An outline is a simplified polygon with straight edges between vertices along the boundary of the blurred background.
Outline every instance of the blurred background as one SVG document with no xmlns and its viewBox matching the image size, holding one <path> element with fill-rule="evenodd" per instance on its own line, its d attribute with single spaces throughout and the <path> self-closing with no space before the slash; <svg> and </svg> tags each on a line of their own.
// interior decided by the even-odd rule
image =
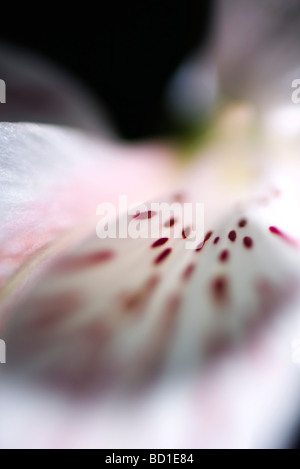
<svg viewBox="0 0 300 469">
<path fill-rule="evenodd" d="M 74 75 L 86 85 L 95 99 L 103 104 L 118 132 L 125 138 L 134 139 L 169 131 L 174 124 L 166 109 L 166 90 L 172 76 L 187 56 L 200 48 L 206 43 L 211 25 L 214 3 L 206 0 L 168 0 L 120 1 L 78 4 L 65 8 L 51 2 L 42 5 L 29 15 L 26 6 L 22 13 L 22 6 L 18 12 L 20 20 L 17 27 L 13 25 L 14 10 L 6 13 L 6 20 L 0 29 L 0 42 L 31 50 L 61 66 L 66 71 Z M 20 104 L 20 91 L 17 98 Z"/>
<path fill-rule="evenodd" d="M 2 6 L 4 20 L 0 32 L 0 77 L 10 82 L 8 104 L 0 108 L 0 119 L 12 121 L 29 120 L 71 125 L 104 132 L 105 122 L 125 139 L 137 139 L 180 132 L 199 121 L 221 99 L 250 99 L 259 108 L 273 107 L 278 104 L 286 106 L 291 105 L 291 81 L 300 75 L 299 57 L 300 21 L 300 9 L 298 0 L 212 0 L 146 0 L 142 2 L 117 0 L 110 2 L 87 3 L 65 8 L 52 2 L 44 4 L 34 10 L 24 6 Z M 59 77 L 60 87 L 54 87 Z M 95 121 L 102 122 L 97 128 Z M 18 22 L 13 22 L 17 14 Z"/>
</svg>

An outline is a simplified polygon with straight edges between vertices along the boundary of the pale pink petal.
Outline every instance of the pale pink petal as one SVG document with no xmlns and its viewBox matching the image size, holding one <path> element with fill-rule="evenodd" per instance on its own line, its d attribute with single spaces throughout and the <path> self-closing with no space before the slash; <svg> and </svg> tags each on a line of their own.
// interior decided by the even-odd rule
<svg viewBox="0 0 300 469">
<path fill-rule="evenodd" d="M 1 199 L 0 212 L 1 218 L 0 251 L 1 265 L 0 270 L 1 302 L 10 301 L 13 291 L 15 295 L 29 281 L 32 273 L 36 276 L 47 261 L 90 230 L 95 230 L 97 219 L 96 211 L 99 204 L 103 202 L 117 203 L 119 194 L 127 194 L 129 204 L 136 203 L 158 193 L 175 177 L 176 169 L 167 148 L 154 144 L 127 146 L 109 142 L 78 131 L 34 124 L 0 124 L 0 181 Z"/>
</svg>

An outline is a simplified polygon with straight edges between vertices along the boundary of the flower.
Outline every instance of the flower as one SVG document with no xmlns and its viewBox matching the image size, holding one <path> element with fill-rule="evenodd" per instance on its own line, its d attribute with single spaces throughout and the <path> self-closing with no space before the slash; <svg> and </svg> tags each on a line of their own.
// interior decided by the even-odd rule
<svg viewBox="0 0 300 469">
<path fill-rule="evenodd" d="M 225 112 L 208 141 L 187 170 L 183 169 L 178 183 L 178 166 L 170 157 L 171 151 L 159 146 L 127 147 L 104 142 L 75 131 L 31 124 L 1 124 L 1 189 L 6 201 L 2 203 L 1 279 L 2 333 L 7 343 L 7 363 L 1 370 L 2 428 L 13 418 L 19 422 L 3 440 L 3 445 L 24 447 L 123 446 L 243 446 L 266 443 L 266 435 L 261 427 L 275 407 L 280 410 L 277 420 L 285 431 L 286 413 L 295 409 L 297 401 L 293 396 L 298 387 L 297 370 L 291 359 L 289 346 L 297 319 L 297 293 L 299 278 L 299 223 L 296 217 L 299 198 L 298 171 L 290 142 L 290 161 L 271 155 L 269 135 L 249 138 L 249 129 L 256 120 L 250 108 L 243 106 Z M 97 239 L 95 232 L 95 208 L 100 201 L 116 201 L 119 192 L 129 193 L 135 202 L 163 194 L 167 189 L 167 179 L 173 186 L 165 200 L 203 201 L 205 210 L 206 241 L 196 250 L 185 250 L 184 239 L 171 239 L 154 247 L 150 239 Z M 36 432 L 45 417 L 51 421 L 52 430 Z M 56 433 L 66 431 L 69 440 L 55 438 Z M 140 223 L 149 223 L 149 218 L 143 216 Z M 257 404 L 266 407 L 257 412 Z M 135 425 L 125 432 L 131 421 Z M 18 435 L 15 428 L 24 428 Z"/>
<path fill-rule="evenodd" d="M 299 341 L 300 225 L 298 215 L 300 197 L 298 152 L 299 138 L 298 113 L 294 107 L 257 112 L 250 103 L 228 105 L 220 110 L 201 145 L 192 148 L 192 158 L 180 159 L 178 147 L 169 143 L 124 144 L 86 131 L 36 124 L 0 124 L 0 175 L 1 199 L 0 335 L 7 343 L 7 364 L 1 365 L 0 404 L 1 419 L 0 444 L 4 447 L 47 448 L 126 447 L 145 448 L 278 447 L 287 445 L 298 415 L 299 373 L 295 347 Z M 96 208 L 102 201 L 116 204 L 119 194 L 126 194 L 132 204 L 155 201 L 204 204 L 205 232 L 201 243 L 193 250 L 185 249 L 186 230 L 178 240 L 173 235 L 178 219 L 162 220 L 155 212 L 138 213 L 137 224 L 159 226 L 162 234 L 156 239 L 99 239 L 96 235 Z"/>
</svg>

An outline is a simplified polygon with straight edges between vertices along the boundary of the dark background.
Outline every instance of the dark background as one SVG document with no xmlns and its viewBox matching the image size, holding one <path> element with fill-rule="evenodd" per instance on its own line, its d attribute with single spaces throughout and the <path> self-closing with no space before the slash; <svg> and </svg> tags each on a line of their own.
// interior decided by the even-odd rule
<svg viewBox="0 0 300 469">
<path fill-rule="evenodd" d="M 167 82 L 174 71 L 186 56 L 204 43 L 208 33 L 213 11 L 213 2 L 205 0 L 150 0 L 130 1 L 121 0 L 108 3 L 99 1 L 90 4 L 85 2 L 55 6 L 52 2 L 39 3 L 34 7 L 24 7 L 24 12 L 16 5 L 1 18 L 0 40 L 27 47 L 51 59 L 81 79 L 106 105 L 121 135 L 128 138 L 139 138 L 169 131 L 172 125 L 164 114 L 162 99 Z"/>
</svg>

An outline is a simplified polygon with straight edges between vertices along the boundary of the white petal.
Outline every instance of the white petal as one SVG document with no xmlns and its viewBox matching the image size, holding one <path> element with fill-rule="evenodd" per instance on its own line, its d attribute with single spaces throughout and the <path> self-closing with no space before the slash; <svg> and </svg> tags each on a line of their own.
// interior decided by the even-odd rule
<svg viewBox="0 0 300 469">
<path fill-rule="evenodd" d="M 175 167 L 170 157 L 170 150 L 155 144 L 129 146 L 114 144 L 79 131 L 69 130 L 56 127 L 33 124 L 2 124 L 0 126 L 0 185 L 1 195 L 0 214 L 1 218 L 0 249 L 1 264 L 0 271 L 1 300 L 10 299 L 12 292 L 28 283 L 30 271 L 37 275 L 40 268 L 67 244 L 71 245 L 73 241 L 90 229 L 94 230 L 97 222 L 96 209 L 101 202 L 109 202 L 117 204 L 120 192 L 128 195 L 128 203 L 135 203 L 156 193 L 168 184 L 175 174 Z"/>
</svg>

